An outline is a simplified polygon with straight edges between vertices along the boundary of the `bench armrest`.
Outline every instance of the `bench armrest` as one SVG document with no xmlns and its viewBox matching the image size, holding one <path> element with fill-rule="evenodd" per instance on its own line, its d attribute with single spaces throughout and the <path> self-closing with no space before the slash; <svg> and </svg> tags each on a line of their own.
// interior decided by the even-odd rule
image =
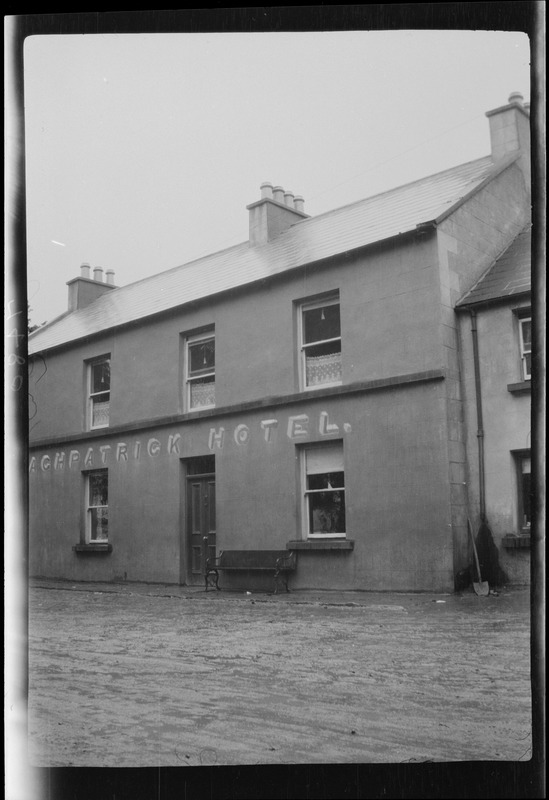
<svg viewBox="0 0 549 800">
<path fill-rule="evenodd" d="M 222 550 L 217 556 L 213 557 L 206 557 L 206 569 L 217 569 L 220 565 L 221 559 L 223 552 Z"/>
<path fill-rule="evenodd" d="M 295 569 L 295 553 L 291 551 L 284 555 L 283 555 L 276 560 L 276 570 L 287 569 Z"/>
</svg>

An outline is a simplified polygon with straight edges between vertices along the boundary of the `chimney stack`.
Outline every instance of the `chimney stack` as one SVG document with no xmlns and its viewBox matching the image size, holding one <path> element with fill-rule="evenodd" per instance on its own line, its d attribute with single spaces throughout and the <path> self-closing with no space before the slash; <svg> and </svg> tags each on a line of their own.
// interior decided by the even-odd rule
<svg viewBox="0 0 549 800">
<path fill-rule="evenodd" d="M 520 92 L 512 92 L 508 99 L 508 104 L 487 112 L 485 116 L 489 118 L 492 159 L 496 163 L 513 154 L 520 155 L 520 164 L 529 185 L 530 181 L 530 123 L 529 104 L 525 104 L 523 96 Z"/>
<path fill-rule="evenodd" d="M 249 213 L 250 246 L 264 244 L 273 239 L 297 222 L 307 219 L 308 215 L 304 211 L 304 199 L 300 196 L 295 196 L 291 191 L 286 191 L 280 186 L 273 186 L 270 182 L 265 182 L 260 185 L 261 199 L 247 206 Z"/>
<path fill-rule="evenodd" d="M 114 284 L 114 271 L 109 269 L 106 273 L 106 282 L 103 281 L 103 268 L 99 267 L 93 268 L 93 280 L 90 276 L 90 265 L 86 262 L 82 262 L 80 269 L 80 275 L 72 280 L 67 282 L 69 288 L 68 297 L 68 311 L 71 312 L 84 308 L 110 290 L 117 288 Z"/>
</svg>

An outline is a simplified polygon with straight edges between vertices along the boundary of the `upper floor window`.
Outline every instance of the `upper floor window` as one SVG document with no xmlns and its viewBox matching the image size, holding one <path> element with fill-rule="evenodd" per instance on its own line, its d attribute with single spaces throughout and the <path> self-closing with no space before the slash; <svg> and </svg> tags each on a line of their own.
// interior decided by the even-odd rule
<svg viewBox="0 0 549 800">
<path fill-rule="evenodd" d="M 310 388 L 321 386 L 337 385 L 341 383 L 342 376 L 341 334 L 339 297 L 334 296 L 321 301 L 303 304 L 300 308 L 300 340 L 302 388 Z"/>
<path fill-rule="evenodd" d="M 86 478 L 86 544 L 104 543 L 108 541 L 108 469 L 102 469 L 87 473 Z"/>
<path fill-rule="evenodd" d="M 522 369 L 522 374 L 523 380 L 531 380 L 531 360 L 532 338 L 532 324 L 531 317 L 524 317 L 519 319 L 519 328 L 520 350 Z"/>
<path fill-rule="evenodd" d="M 188 410 L 211 408 L 215 406 L 215 338 L 212 332 L 189 337 L 186 341 L 186 402 Z"/>
<path fill-rule="evenodd" d="M 343 446 L 341 442 L 335 442 L 328 444 L 303 448 L 303 461 L 305 538 L 344 538 L 346 530 L 345 513 L 345 477 L 343 459 Z"/>
<path fill-rule="evenodd" d="M 109 423 L 110 399 L 110 356 L 109 355 L 96 359 L 88 364 L 88 413 L 89 427 L 93 429 L 107 427 Z"/>
</svg>

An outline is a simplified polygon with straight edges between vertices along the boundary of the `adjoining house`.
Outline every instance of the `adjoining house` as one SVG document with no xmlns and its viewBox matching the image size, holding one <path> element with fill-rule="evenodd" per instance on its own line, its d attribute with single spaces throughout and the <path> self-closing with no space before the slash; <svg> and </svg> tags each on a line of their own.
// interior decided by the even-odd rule
<svg viewBox="0 0 549 800">
<path fill-rule="evenodd" d="M 531 225 L 527 226 L 457 305 L 459 323 L 463 405 L 465 413 L 469 462 L 469 501 L 478 511 L 482 524 L 479 545 L 481 565 L 486 578 L 493 582 L 528 583 L 530 578 L 530 536 L 532 521 L 531 498 L 531 420 L 530 416 L 532 373 L 531 252 Z"/>
<path fill-rule="evenodd" d="M 529 112 L 520 95 L 514 93 L 507 104 L 488 113 L 492 145 L 490 155 L 315 217 L 307 216 L 302 198 L 271 184 L 262 184 L 261 197 L 249 205 L 250 241 L 123 287 L 84 264 L 80 276 L 69 282 L 69 311 L 29 336 L 30 386 L 34 409 L 30 435 L 30 574 L 76 580 L 202 583 L 205 554 L 228 550 L 292 550 L 298 555 L 290 586 L 368 590 L 453 591 L 472 561 L 467 519 L 477 528 L 480 520 L 476 407 L 470 356 L 469 308 L 492 270 L 501 269 L 512 247 L 523 246 L 530 219 Z M 511 375 L 506 363 L 496 385 L 494 365 L 484 349 L 484 400 L 490 401 L 485 436 L 485 500 L 503 567 L 521 581 L 526 568 L 512 565 L 505 534 L 522 534 L 527 508 L 500 504 L 505 481 L 518 479 L 500 460 L 502 448 L 521 476 L 527 475 L 526 397 L 506 388 L 505 401 L 521 403 L 512 409 L 489 395 L 491 386 L 526 382 L 526 373 Z M 501 344 L 500 337 L 484 331 L 492 322 L 501 328 L 504 305 L 477 313 L 482 348 Z M 521 296 L 509 328 L 519 336 L 517 364 L 528 355 Z M 242 585 L 226 576 L 225 587 Z"/>
</svg>

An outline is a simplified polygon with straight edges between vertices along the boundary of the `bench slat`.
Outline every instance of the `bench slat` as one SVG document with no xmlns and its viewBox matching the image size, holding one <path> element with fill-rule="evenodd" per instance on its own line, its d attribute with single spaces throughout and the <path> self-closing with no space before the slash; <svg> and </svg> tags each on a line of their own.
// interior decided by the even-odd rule
<svg viewBox="0 0 549 800">
<path fill-rule="evenodd" d="M 216 569 L 236 569 L 244 570 L 248 569 L 259 570 L 276 570 L 278 559 L 285 559 L 281 565 L 286 569 L 292 569 L 292 560 L 287 550 L 276 551 L 272 550 L 257 551 L 249 550 L 225 550 L 220 553 L 215 562 Z"/>
<path fill-rule="evenodd" d="M 288 580 L 284 575 L 296 570 L 296 552 L 286 550 L 252 551 L 254 550 L 221 551 L 217 557 L 207 559 L 205 576 L 206 592 L 210 584 L 219 590 L 218 580 L 220 572 L 272 572 L 274 577 L 275 593 L 278 593 L 280 578 L 288 592 Z"/>
</svg>

